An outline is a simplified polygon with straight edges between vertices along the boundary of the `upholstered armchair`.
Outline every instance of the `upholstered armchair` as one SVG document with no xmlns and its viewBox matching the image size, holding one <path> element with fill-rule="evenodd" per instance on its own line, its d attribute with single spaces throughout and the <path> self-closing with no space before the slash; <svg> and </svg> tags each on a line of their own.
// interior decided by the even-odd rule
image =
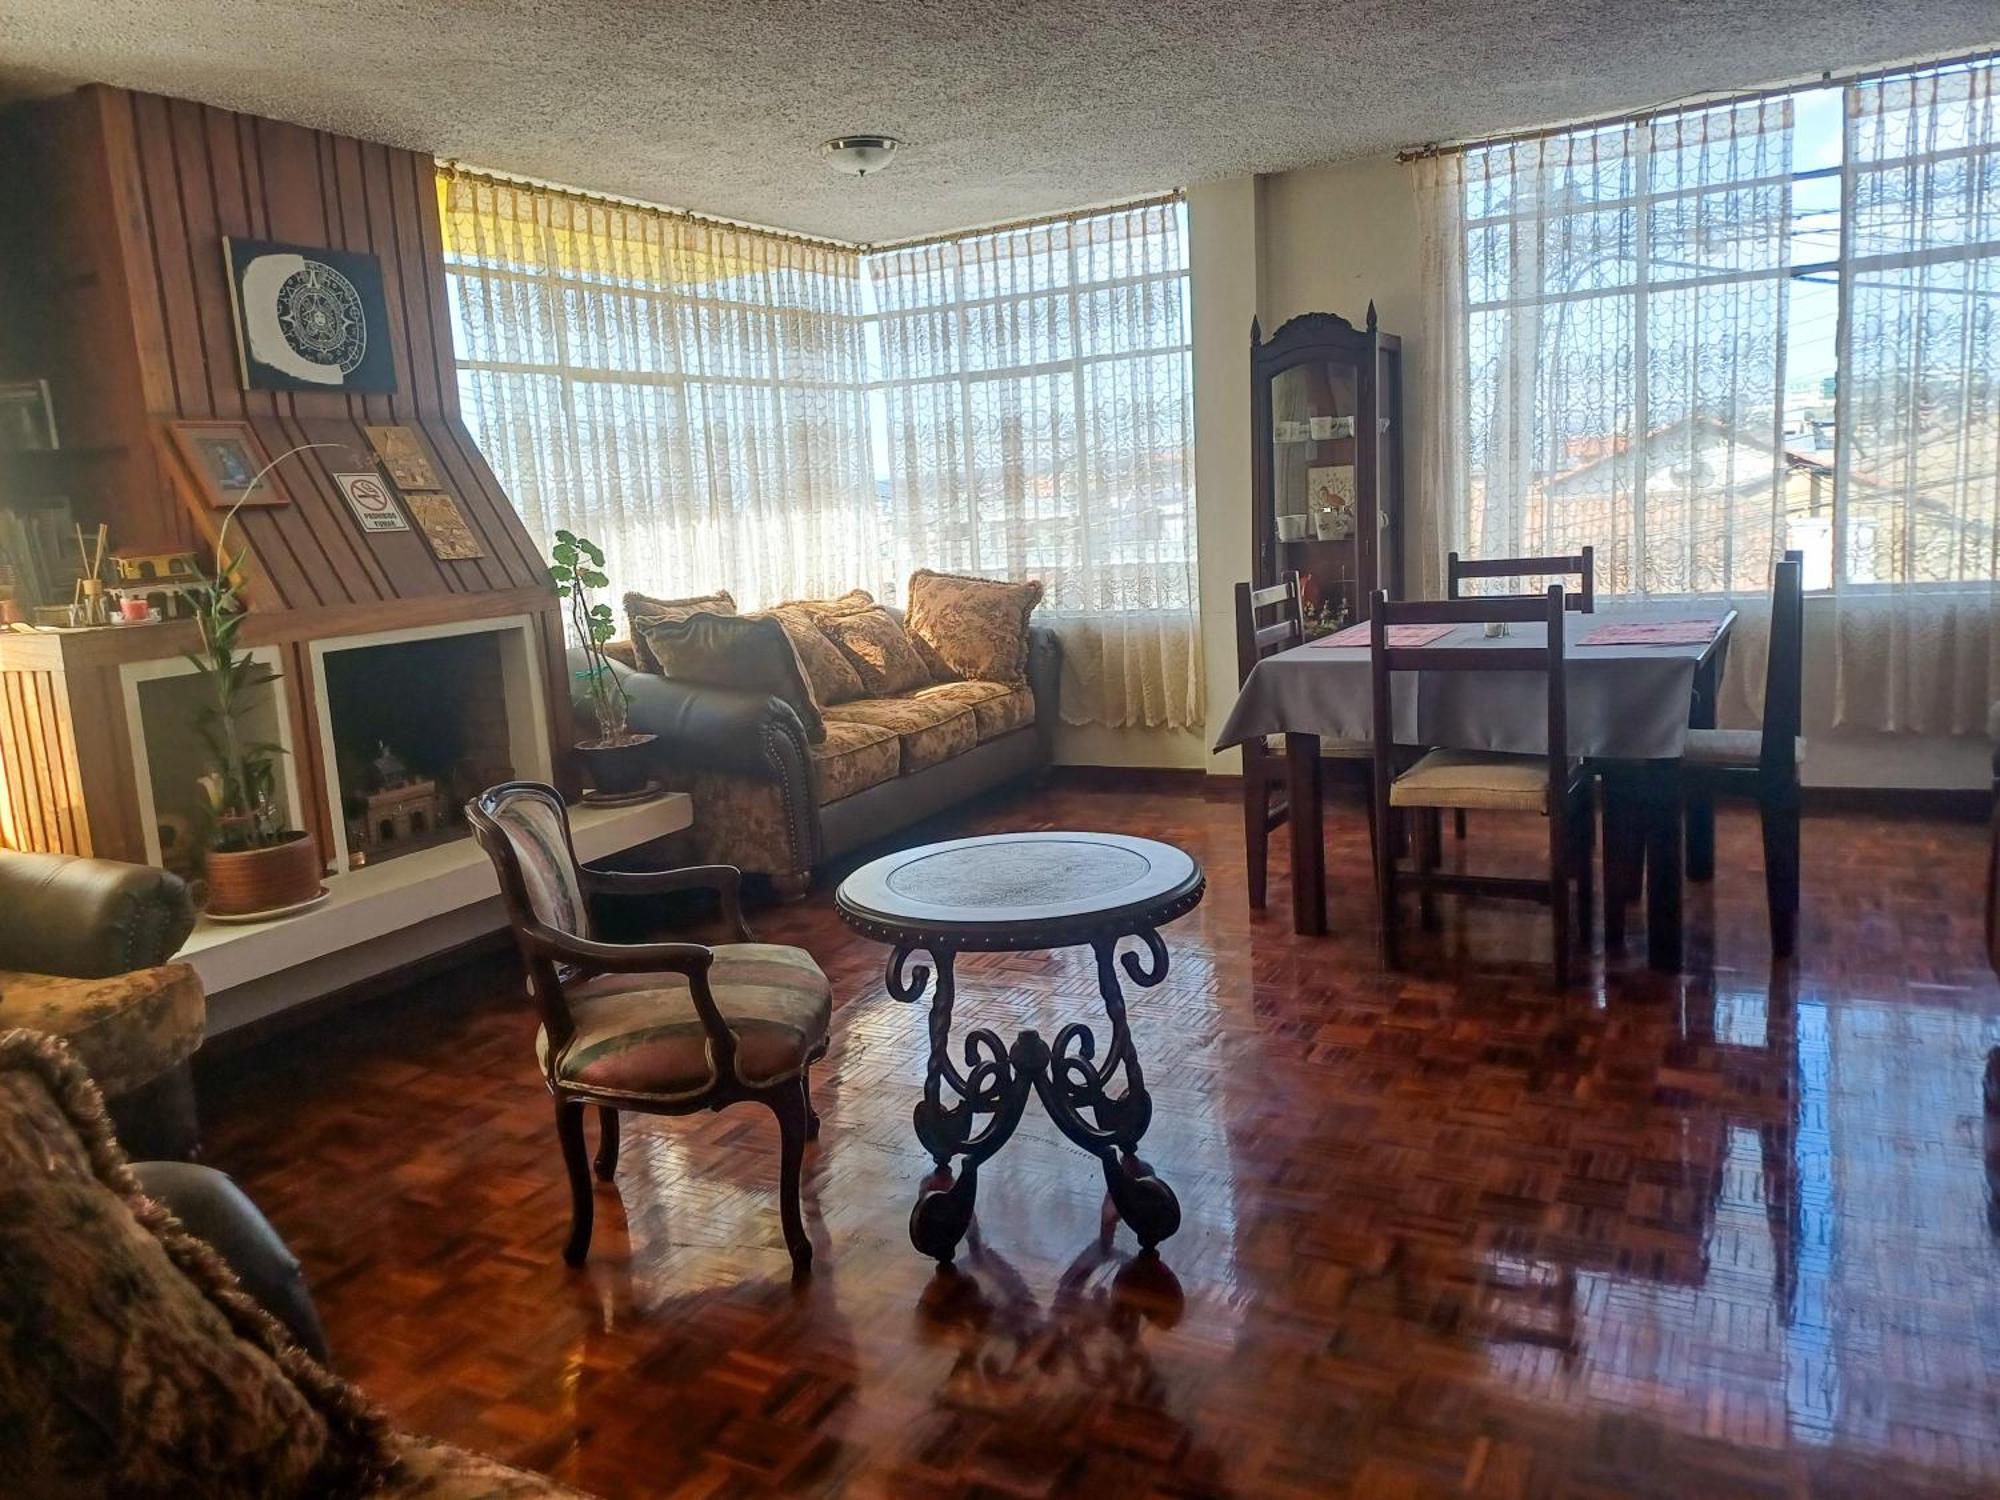
<svg viewBox="0 0 2000 1500">
<path fill-rule="evenodd" d="M 0 1031 L 21 1026 L 60 1036 L 75 1049 L 106 1096 L 119 1137 L 133 1154 L 175 1158 L 192 1156 L 199 1138 L 189 1058 L 203 1039 L 206 997 L 192 968 L 168 962 L 190 933 L 196 918 L 187 887 L 178 877 L 157 868 L 67 855 L 0 851 Z"/>
<path fill-rule="evenodd" d="M 589 869 L 576 860 L 565 805 L 553 787 L 515 781 L 490 789 L 466 805 L 468 821 L 497 870 L 504 904 L 542 1023 L 537 1039 L 538 1062 L 555 1103 L 556 1127 L 571 1187 L 572 1227 L 563 1257 L 574 1266 L 587 1256 L 595 1209 L 582 1117 L 587 1106 L 598 1105 L 601 1129 L 596 1173 L 609 1181 L 616 1169 L 620 1111 L 679 1116 L 748 1100 L 772 1109 L 781 1132 L 780 1222 L 796 1271 L 809 1269 L 813 1252 L 802 1223 L 799 1196 L 803 1151 L 819 1125 L 811 1104 L 808 1068 L 827 1048 L 831 1003 L 830 984 L 809 955 L 798 948 L 754 942 L 742 916 L 736 868 L 708 865 L 649 873 Z M 719 892 L 725 921 L 739 941 L 712 946 L 686 942 L 608 943 L 591 935 L 590 895 L 654 896 L 706 887 Z"/>
</svg>

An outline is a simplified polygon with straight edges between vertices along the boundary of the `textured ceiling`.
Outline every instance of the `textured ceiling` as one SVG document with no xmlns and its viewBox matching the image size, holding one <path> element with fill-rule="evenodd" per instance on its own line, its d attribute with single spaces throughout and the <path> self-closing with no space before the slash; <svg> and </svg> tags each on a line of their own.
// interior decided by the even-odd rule
<svg viewBox="0 0 2000 1500">
<path fill-rule="evenodd" d="M 608 0 L 118 0 L 0 0 L 0 92 L 38 92 L 93 80 L 184 96 L 560 182 L 843 239 L 872 242 L 1081 206 L 1209 179 L 1383 153 L 1424 141 L 1493 133 L 1716 90 L 2000 43 L 1996 0 L 1266 0 L 1240 6 L 1199 0 L 972 4 L 943 0 L 674 4 Z M 817 155 L 821 140 L 850 132 L 890 132 L 907 144 L 889 173 L 859 182 L 830 174 Z"/>
</svg>

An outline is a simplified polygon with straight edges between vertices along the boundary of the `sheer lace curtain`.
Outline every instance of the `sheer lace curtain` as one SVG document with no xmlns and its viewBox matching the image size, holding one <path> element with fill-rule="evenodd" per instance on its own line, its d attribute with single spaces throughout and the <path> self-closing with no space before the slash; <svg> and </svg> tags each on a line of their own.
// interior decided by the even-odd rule
<svg viewBox="0 0 2000 1500">
<path fill-rule="evenodd" d="M 1066 660 L 1065 719 L 1113 726 L 1186 727 L 1201 724 L 1203 683 L 1197 617 L 1187 274 L 1180 202 L 1176 199 L 874 253 L 867 262 L 879 339 L 879 383 L 886 423 L 889 531 L 899 576 L 916 567 L 999 577 L 1039 577 L 1047 587 L 1042 617 L 1063 639 Z"/>
<path fill-rule="evenodd" d="M 2000 691 L 2000 642 L 1996 642 L 1994 580 L 2000 573 L 2000 99 L 2000 65 L 1990 61 L 1860 82 L 1848 88 L 1842 255 L 1848 288 L 1838 415 L 1839 483 L 1837 715 L 1839 722 L 1938 734 L 1980 732 Z"/>
<path fill-rule="evenodd" d="M 678 597 L 728 587 L 746 607 L 864 587 L 893 602 L 917 567 L 1045 581 L 1044 613 L 1066 644 L 1065 719 L 1117 726 L 1192 727 L 1203 715 L 1195 581 L 1187 276 L 1178 199 L 874 254 L 465 172 L 440 179 L 448 283 L 467 424 L 537 538 L 567 527 L 605 545 L 614 588 Z"/>
<path fill-rule="evenodd" d="M 871 477 L 860 256 L 858 251 L 468 174 L 446 174 L 441 183 L 444 242 L 463 403 L 468 426 L 534 535 L 546 542 L 562 526 L 604 544 L 613 588 L 679 596 L 728 586 L 748 606 L 891 584 Z"/>
</svg>

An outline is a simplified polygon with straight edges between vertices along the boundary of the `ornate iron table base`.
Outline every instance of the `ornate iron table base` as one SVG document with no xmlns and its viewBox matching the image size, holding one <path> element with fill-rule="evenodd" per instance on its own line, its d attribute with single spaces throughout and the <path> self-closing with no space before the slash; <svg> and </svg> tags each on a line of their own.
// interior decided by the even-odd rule
<svg viewBox="0 0 2000 1500">
<path fill-rule="evenodd" d="M 974 1215 L 978 1169 L 1005 1145 L 1019 1123 L 1030 1095 L 1036 1095 L 1064 1136 L 1099 1159 L 1115 1210 L 1149 1250 L 1180 1227 L 1180 1206 L 1172 1190 L 1135 1152 L 1151 1120 L 1152 1104 L 1130 1033 L 1118 968 L 1142 988 L 1157 985 L 1167 976 L 1168 954 L 1156 931 L 1149 927 L 1092 942 L 1110 1038 L 1099 1060 L 1096 1034 L 1087 1022 L 1066 1023 L 1050 1045 L 1032 1028 L 1021 1031 L 1008 1047 L 991 1028 L 975 1028 L 964 1035 L 962 1068 L 950 1052 L 956 949 L 942 943 L 897 945 L 889 963 L 887 987 L 896 1000 L 917 1004 L 930 991 L 929 1054 L 924 1091 L 913 1112 L 916 1135 L 939 1169 L 920 1192 L 910 1218 L 911 1241 L 921 1253 L 947 1264 L 953 1259 Z M 1123 935 L 1136 938 L 1145 948 L 1145 962 L 1137 952 L 1115 953 Z M 918 951 L 928 953 L 936 969 L 910 961 Z M 1122 1071 L 1123 1091 L 1113 1095 L 1111 1086 Z"/>
</svg>

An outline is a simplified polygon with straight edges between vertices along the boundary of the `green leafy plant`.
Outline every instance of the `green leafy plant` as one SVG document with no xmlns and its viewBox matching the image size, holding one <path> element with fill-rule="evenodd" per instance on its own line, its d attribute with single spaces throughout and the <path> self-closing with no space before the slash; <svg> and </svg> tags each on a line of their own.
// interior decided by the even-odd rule
<svg viewBox="0 0 2000 1500">
<path fill-rule="evenodd" d="M 205 799 L 209 848 L 228 851 L 269 847 L 284 835 L 274 793 L 278 760 L 285 752 L 282 746 L 248 737 L 247 720 L 260 701 L 260 694 L 281 675 L 235 646 L 246 615 L 241 597 L 244 548 L 230 554 L 224 551 L 228 520 L 218 544 L 215 579 L 197 594 L 195 620 L 201 639 L 200 648 L 185 655 L 208 686 L 209 698 L 196 713 L 196 728 L 208 751 L 210 770 L 197 780 Z"/>
<path fill-rule="evenodd" d="M 286 459 L 308 449 L 344 445 L 319 443 L 294 446 L 260 469 L 226 515 L 217 534 L 213 580 L 193 595 L 200 648 L 184 655 L 209 688 L 209 700 L 197 711 L 196 728 L 207 750 L 211 768 L 196 781 L 203 794 L 208 849 L 226 852 L 265 848 L 290 838 L 276 799 L 278 759 L 287 753 L 282 745 L 249 738 L 248 720 L 266 690 L 282 676 L 236 646 L 247 612 L 242 596 L 245 547 L 229 550 L 229 533 L 238 511 L 269 472 Z"/>
<path fill-rule="evenodd" d="M 598 727 L 599 745 L 627 744 L 632 737 L 627 732 L 629 699 L 603 648 L 615 633 L 615 618 L 609 604 L 591 601 L 590 591 L 608 586 L 603 549 L 590 540 L 559 528 L 551 555 L 551 572 L 559 596 L 568 602 L 571 631 L 582 647 L 586 664 L 574 674 L 585 686 Z"/>
</svg>

